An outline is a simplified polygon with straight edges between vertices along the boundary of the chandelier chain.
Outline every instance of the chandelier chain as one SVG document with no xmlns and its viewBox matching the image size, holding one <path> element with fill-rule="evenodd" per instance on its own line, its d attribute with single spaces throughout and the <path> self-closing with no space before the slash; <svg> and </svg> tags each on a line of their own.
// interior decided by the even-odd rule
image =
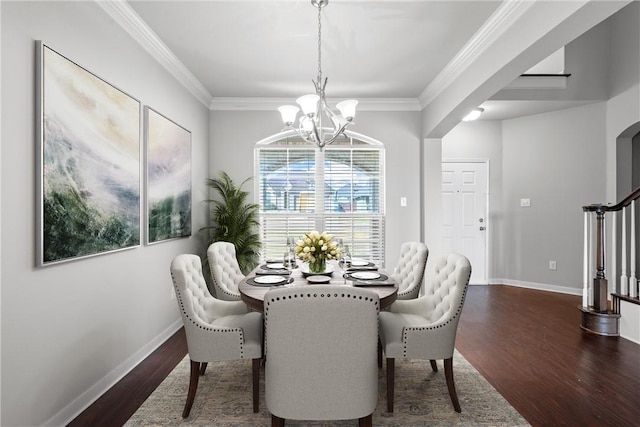
<svg viewBox="0 0 640 427">
<path fill-rule="evenodd" d="M 321 13 L 322 7 L 318 5 L 318 69 L 317 84 L 320 88 L 322 76 L 321 63 L 321 38 L 322 34 L 321 17 Z"/>
<path fill-rule="evenodd" d="M 297 119 L 297 115 L 300 110 L 297 106 L 285 105 L 278 108 L 287 129 L 294 130 L 304 141 L 315 144 L 321 150 L 327 145 L 335 141 L 344 131 L 347 126 L 353 124 L 356 106 L 359 101 L 351 99 L 339 102 L 336 106 L 340 114 L 335 113 L 327 104 L 325 97 L 326 78 L 322 82 L 322 8 L 328 4 L 330 0 L 311 0 L 311 4 L 318 9 L 317 46 L 318 72 L 317 81 L 313 81 L 316 90 L 315 94 L 309 94 L 298 98 L 297 102 L 303 110 L 303 115 L 300 119 L 298 126 L 293 126 Z M 323 128 L 323 116 L 329 119 L 333 125 L 333 131 Z"/>
</svg>

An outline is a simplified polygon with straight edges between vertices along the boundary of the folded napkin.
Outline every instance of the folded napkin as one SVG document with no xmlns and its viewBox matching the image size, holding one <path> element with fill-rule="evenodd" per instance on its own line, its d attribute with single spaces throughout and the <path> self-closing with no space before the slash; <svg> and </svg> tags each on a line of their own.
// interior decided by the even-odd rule
<svg viewBox="0 0 640 427">
<path fill-rule="evenodd" d="M 254 273 L 257 275 L 283 275 L 288 276 L 289 272 L 285 269 L 270 269 L 266 270 L 258 270 Z"/>
<path fill-rule="evenodd" d="M 377 271 L 378 269 L 378 267 L 374 265 L 375 266 L 353 266 L 348 269 L 347 268 L 347 272 L 364 271 Z"/>
<path fill-rule="evenodd" d="M 371 286 L 375 287 L 376 286 L 393 286 L 396 284 L 392 282 L 376 281 L 354 281 L 352 286 L 358 287 L 362 287 Z"/>
</svg>

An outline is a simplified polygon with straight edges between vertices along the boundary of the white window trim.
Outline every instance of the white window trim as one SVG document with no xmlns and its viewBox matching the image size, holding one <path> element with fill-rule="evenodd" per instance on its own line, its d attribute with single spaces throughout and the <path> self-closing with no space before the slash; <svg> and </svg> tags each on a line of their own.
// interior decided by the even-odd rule
<svg viewBox="0 0 640 427">
<path fill-rule="evenodd" d="M 347 150 L 351 151 L 377 149 L 381 150 L 380 163 L 380 168 L 382 172 L 382 178 L 386 177 L 385 148 L 383 143 L 375 139 L 353 131 L 345 130 L 345 136 L 358 140 L 367 144 L 358 146 L 346 145 L 326 146 L 331 150 Z M 292 148 L 285 143 L 281 145 L 277 143 L 288 138 L 296 139 L 300 137 L 292 130 L 285 130 L 256 142 L 254 149 L 254 170 L 259 170 L 259 165 L 260 161 L 259 154 L 260 150 L 268 147 L 279 148 Z M 382 221 L 379 232 L 381 233 L 380 250 L 381 250 L 380 257 L 377 261 L 384 265 L 385 259 L 385 248 L 386 186 L 386 178 L 379 183 L 380 187 L 380 212 L 376 213 L 359 215 L 365 217 L 380 218 Z M 316 221 L 324 222 L 328 215 L 351 217 L 354 215 L 325 212 L 319 213 L 317 212 L 312 215 Z M 254 180 L 254 193 L 258 204 L 260 200 L 260 179 Z M 283 216 L 282 212 L 274 213 L 261 211 L 258 215 L 266 217 L 272 216 L 276 217 Z M 322 179 L 324 172 L 322 163 L 319 168 L 316 168 L 316 179 Z M 324 195 L 316 193 L 316 206 L 323 205 Z M 293 216 L 309 216 L 302 213 L 291 212 L 286 215 Z M 319 224 L 316 222 L 316 229 L 320 230 Z M 313 145 L 309 144 L 309 149 L 314 149 Z M 306 147 L 302 144 L 300 148 Z M 321 197 L 319 202 L 317 197 Z"/>
</svg>

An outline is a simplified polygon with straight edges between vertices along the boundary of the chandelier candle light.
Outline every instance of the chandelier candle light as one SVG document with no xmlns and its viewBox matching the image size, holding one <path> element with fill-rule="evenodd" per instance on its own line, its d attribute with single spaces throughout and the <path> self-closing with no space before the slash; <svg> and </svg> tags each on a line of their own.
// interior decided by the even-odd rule
<svg viewBox="0 0 640 427">
<path fill-rule="evenodd" d="M 315 89 L 315 94 L 310 94 L 299 97 L 296 101 L 300 108 L 293 105 L 280 106 L 278 110 L 287 129 L 293 129 L 303 140 L 316 145 L 321 151 L 324 146 L 332 143 L 341 134 L 348 125 L 352 124 L 358 101 L 353 99 L 340 102 L 335 106 L 341 113 L 337 114 L 328 107 L 325 97 L 325 89 L 327 82 L 327 78 L 322 82 L 321 57 L 321 37 L 322 33 L 321 18 L 321 9 L 328 4 L 329 0 L 311 0 L 311 4 L 318 9 L 318 70 L 317 81 L 313 81 Z M 330 120 L 334 128 L 323 128 L 322 123 L 323 115 Z M 298 127 L 293 127 L 301 108 L 303 113 L 298 122 Z"/>
</svg>

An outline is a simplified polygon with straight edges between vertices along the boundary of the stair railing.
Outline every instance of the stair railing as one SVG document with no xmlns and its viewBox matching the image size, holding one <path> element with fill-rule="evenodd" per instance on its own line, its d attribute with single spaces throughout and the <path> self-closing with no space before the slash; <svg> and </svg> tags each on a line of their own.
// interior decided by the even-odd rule
<svg viewBox="0 0 640 427">
<path fill-rule="evenodd" d="M 620 202 L 614 205 L 595 204 L 583 206 L 584 218 L 584 260 L 582 305 L 584 310 L 591 310 L 597 313 L 606 313 L 609 306 L 608 302 L 611 296 L 620 295 L 624 297 L 637 298 L 639 294 L 636 256 L 637 250 L 636 227 L 638 220 L 636 213 L 636 202 L 640 197 L 640 186 Z M 605 267 L 607 248 L 611 251 L 611 283 L 607 280 Z M 607 232 L 605 221 L 608 216 L 613 223 L 609 230 L 610 238 L 607 245 Z M 620 270 L 619 280 L 616 272 L 618 255 L 620 256 Z M 619 314 L 618 304 L 613 304 L 613 313 Z M 618 232 L 618 222 L 621 218 L 621 232 Z"/>
</svg>

